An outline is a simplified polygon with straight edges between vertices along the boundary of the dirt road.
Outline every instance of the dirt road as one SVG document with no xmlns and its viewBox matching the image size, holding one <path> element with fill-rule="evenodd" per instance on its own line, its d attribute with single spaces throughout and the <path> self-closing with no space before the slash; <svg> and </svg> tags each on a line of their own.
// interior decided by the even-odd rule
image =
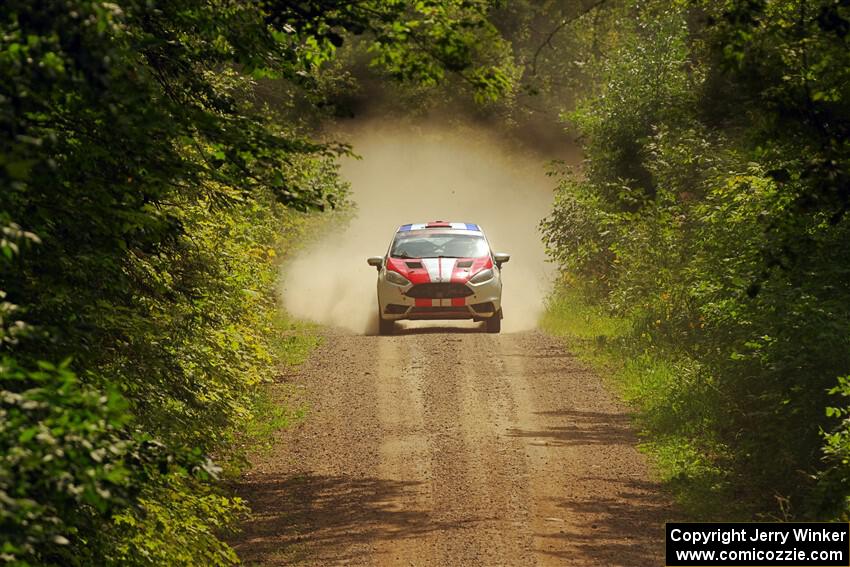
<svg viewBox="0 0 850 567">
<path fill-rule="evenodd" d="M 663 523 L 673 512 L 650 479 L 626 413 L 599 381 L 553 339 L 537 332 L 489 335 L 473 329 L 411 328 L 394 337 L 332 334 L 304 367 L 284 379 L 299 384 L 309 408 L 306 422 L 283 433 L 271 453 L 261 456 L 238 489 L 255 511 L 235 546 L 248 565 L 492 566 L 573 565 L 663 565 Z"/>
</svg>

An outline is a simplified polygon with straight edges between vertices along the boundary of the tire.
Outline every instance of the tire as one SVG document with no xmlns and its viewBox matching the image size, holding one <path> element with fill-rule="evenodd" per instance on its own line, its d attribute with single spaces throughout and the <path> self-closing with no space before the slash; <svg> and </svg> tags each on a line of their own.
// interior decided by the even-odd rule
<svg viewBox="0 0 850 567">
<path fill-rule="evenodd" d="M 502 314 L 501 310 L 486 320 L 485 323 L 486 332 L 496 334 L 500 333 L 501 329 L 501 324 Z"/>
<path fill-rule="evenodd" d="M 378 316 L 379 330 L 379 335 L 385 336 L 394 334 L 395 322 L 391 320 L 384 319 L 379 312 Z"/>
</svg>

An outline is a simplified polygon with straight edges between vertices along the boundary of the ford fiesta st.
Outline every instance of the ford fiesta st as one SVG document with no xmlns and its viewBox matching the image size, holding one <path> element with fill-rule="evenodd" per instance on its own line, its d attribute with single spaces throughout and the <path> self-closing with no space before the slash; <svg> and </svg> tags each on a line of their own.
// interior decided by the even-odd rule
<svg viewBox="0 0 850 567">
<path fill-rule="evenodd" d="M 500 333 L 502 315 L 501 298 L 502 285 L 501 274 L 502 265 L 511 258 L 507 253 L 493 253 L 481 228 L 474 224 L 437 221 L 423 224 L 407 224 L 399 227 L 385 256 L 370 257 L 367 262 L 379 271 L 377 287 L 379 334 L 392 334 L 395 320 L 428 320 L 471 319 L 475 321 L 484 321 L 488 332 Z"/>
</svg>

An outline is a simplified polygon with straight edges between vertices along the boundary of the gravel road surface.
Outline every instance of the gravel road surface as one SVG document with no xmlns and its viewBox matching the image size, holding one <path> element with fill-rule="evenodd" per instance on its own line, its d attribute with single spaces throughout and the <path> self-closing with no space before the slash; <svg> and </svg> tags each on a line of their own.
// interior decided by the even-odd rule
<svg viewBox="0 0 850 567">
<path fill-rule="evenodd" d="M 247 565 L 482 566 L 546 566 L 550 565 L 627 566 L 663 565 L 663 523 L 675 512 L 649 474 L 626 410 L 603 385 L 556 340 L 538 332 L 489 335 L 472 328 L 408 328 L 391 337 L 331 333 L 307 364 L 282 379 L 294 384 L 308 410 L 307 420 L 281 433 L 272 449 L 255 457 L 254 466 L 236 487 L 254 511 L 234 545 Z"/>
</svg>

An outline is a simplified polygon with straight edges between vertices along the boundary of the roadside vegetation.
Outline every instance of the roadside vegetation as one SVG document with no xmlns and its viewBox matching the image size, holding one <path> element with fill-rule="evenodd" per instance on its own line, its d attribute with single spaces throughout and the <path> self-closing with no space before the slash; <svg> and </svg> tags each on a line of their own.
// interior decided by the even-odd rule
<svg viewBox="0 0 850 567">
<path fill-rule="evenodd" d="M 281 424 L 294 417 L 276 413 L 265 386 L 280 364 L 301 360 L 314 341 L 279 315 L 276 298 L 277 260 L 310 228 L 308 211 L 330 211 L 345 204 L 346 188 L 336 174 L 335 158 L 349 149 L 320 139 L 309 126 L 324 109 L 321 66 L 332 60 L 345 35 L 369 42 L 371 59 L 391 77 L 432 84 L 451 72 L 462 78 L 472 96 L 489 100 L 510 85 L 498 64 L 479 48 L 493 32 L 482 6 L 463 2 L 244 2 L 225 0 L 132 1 L 56 0 L 37 2 L 10 0 L 0 7 L 0 342 L 0 562 L 17 565 L 226 565 L 239 560 L 222 538 L 246 508 L 220 488 L 221 466 L 238 464 L 250 439 L 267 435 L 261 424 Z"/>
<path fill-rule="evenodd" d="M 850 435 L 846 399 L 850 392 L 850 222 L 847 212 L 850 201 L 850 7 L 846 2 L 771 0 L 756 2 L 674 2 L 650 1 L 601 4 L 594 16 L 572 24 L 576 34 L 592 34 L 596 46 L 575 59 L 592 88 L 563 119 L 583 139 L 586 159 L 580 170 L 556 172 L 559 184 L 553 213 L 541 225 L 552 258 L 562 267 L 563 278 L 551 304 L 546 324 L 555 331 L 584 342 L 588 356 L 612 368 L 626 397 L 637 405 L 646 443 L 665 477 L 697 517 L 801 519 L 848 518 Z"/>
</svg>

